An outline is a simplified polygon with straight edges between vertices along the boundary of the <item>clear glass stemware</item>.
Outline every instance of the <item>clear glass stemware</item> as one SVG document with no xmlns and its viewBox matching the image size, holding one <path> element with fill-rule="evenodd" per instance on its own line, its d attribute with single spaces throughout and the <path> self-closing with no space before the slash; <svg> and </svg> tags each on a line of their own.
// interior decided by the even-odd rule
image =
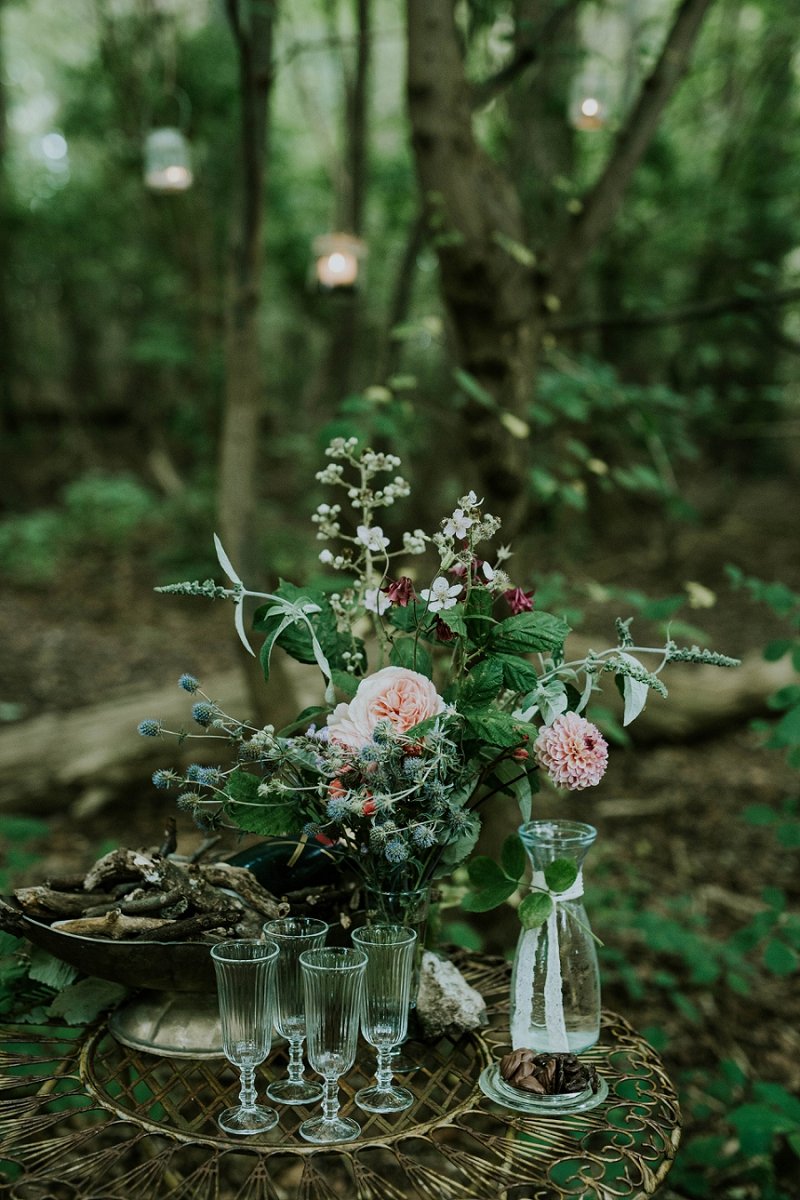
<svg viewBox="0 0 800 1200">
<path fill-rule="evenodd" d="M 299 957 L 305 951 L 321 947 L 325 941 L 329 927 L 326 922 L 310 917 L 286 917 L 266 922 L 263 927 L 265 935 L 279 946 L 279 955 L 276 967 L 274 1021 L 277 1032 L 288 1041 L 290 1053 L 287 1078 L 270 1084 L 265 1092 L 271 1100 L 290 1105 L 303 1105 L 321 1100 L 323 1093 L 322 1085 L 304 1078 L 303 1045 L 306 1035 L 306 1016 L 304 992 Z"/>
<path fill-rule="evenodd" d="M 225 1110 L 216 1118 L 220 1128 L 229 1133 L 251 1135 L 265 1132 L 277 1125 L 278 1115 L 274 1109 L 256 1104 L 255 1068 L 266 1059 L 270 1049 L 272 1028 L 272 998 L 274 971 L 279 952 L 276 943 L 252 939 L 222 941 L 211 948 L 217 983 L 224 1052 L 228 1060 L 239 1068 L 241 1081 L 238 1105 Z"/>
<path fill-rule="evenodd" d="M 416 942 L 416 932 L 401 925 L 371 925 L 353 932 L 352 942 L 367 955 L 362 1023 L 363 1036 L 377 1051 L 376 1084 L 360 1089 L 355 1096 L 356 1103 L 365 1111 L 382 1113 L 403 1111 L 413 1104 L 413 1095 L 407 1089 L 393 1085 L 392 1051 L 406 1036 L 413 962 Z"/>
<path fill-rule="evenodd" d="M 339 1078 L 351 1068 L 355 1060 L 367 956 L 357 948 L 324 947 L 302 952 L 300 961 L 305 997 L 309 1064 L 324 1079 L 323 1112 L 321 1116 L 307 1120 L 298 1128 L 301 1136 L 311 1142 L 321 1144 L 350 1141 L 359 1136 L 361 1129 L 357 1121 L 339 1115 Z"/>
</svg>

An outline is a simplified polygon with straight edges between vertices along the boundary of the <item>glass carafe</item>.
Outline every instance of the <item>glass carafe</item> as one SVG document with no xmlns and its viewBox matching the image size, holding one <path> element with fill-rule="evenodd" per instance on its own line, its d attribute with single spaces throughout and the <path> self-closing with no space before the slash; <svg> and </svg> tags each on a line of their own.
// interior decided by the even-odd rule
<svg viewBox="0 0 800 1200">
<path fill-rule="evenodd" d="M 586 823 L 558 820 L 537 820 L 519 826 L 520 836 L 534 870 L 530 889 L 550 896 L 550 914 L 541 925 L 520 931 L 512 973 L 510 1010 L 512 1047 L 554 1053 L 580 1053 L 598 1041 L 600 1021 L 600 986 L 596 946 L 583 903 L 583 862 L 596 837 L 596 830 Z M 557 860 L 568 860 L 578 870 L 573 882 L 562 891 L 551 890 L 544 873 Z"/>
</svg>

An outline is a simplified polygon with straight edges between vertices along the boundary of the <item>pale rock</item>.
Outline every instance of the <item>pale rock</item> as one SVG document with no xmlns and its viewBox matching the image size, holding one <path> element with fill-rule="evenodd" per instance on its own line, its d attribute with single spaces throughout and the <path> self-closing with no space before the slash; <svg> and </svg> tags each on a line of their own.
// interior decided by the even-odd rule
<svg viewBox="0 0 800 1200">
<path fill-rule="evenodd" d="M 423 1037 L 427 1040 L 434 1040 L 446 1034 L 456 1036 L 486 1024 L 488 1019 L 485 1001 L 478 991 L 471 987 L 453 963 L 426 950 L 422 957 L 416 1013 Z"/>
</svg>

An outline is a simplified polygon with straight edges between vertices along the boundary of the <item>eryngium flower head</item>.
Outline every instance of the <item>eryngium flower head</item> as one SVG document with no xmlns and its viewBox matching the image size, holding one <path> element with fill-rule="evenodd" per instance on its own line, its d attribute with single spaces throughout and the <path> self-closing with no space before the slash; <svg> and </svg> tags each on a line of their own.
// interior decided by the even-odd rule
<svg viewBox="0 0 800 1200">
<path fill-rule="evenodd" d="M 214 707 L 209 702 L 201 701 L 192 706 L 192 716 L 196 723 L 202 726 L 208 726 L 214 715 Z"/>
<path fill-rule="evenodd" d="M 178 680 L 178 685 L 184 690 L 190 693 L 196 693 L 199 687 L 199 682 L 195 677 L 187 673 L 183 673 Z"/>
<path fill-rule="evenodd" d="M 162 730 L 162 722 L 157 719 L 149 718 L 141 721 L 138 727 L 138 733 L 144 737 L 155 737 L 159 736 Z"/>
<path fill-rule="evenodd" d="M 575 790 L 581 790 L 598 784 L 606 770 L 608 754 L 607 743 L 596 726 L 574 712 L 568 712 L 559 716 L 549 725 L 542 728 L 534 744 L 534 749 L 537 759 L 556 785 Z"/>
</svg>

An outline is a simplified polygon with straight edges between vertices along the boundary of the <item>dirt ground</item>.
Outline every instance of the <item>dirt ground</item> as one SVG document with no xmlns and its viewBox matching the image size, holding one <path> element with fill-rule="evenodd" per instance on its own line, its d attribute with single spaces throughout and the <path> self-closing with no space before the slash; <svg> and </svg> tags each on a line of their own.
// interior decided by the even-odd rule
<svg viewBox="0 0 800 1200">
<path fill-rule="evenodd" d="M 678 918 L 722 946 L 765 909 L 764 888 L 783 889 L 789 911 L 798 907 L 797 851 L 779 845 L 773 827 L 751 824 L 741 815 L 752 804 L 780 807 L 799 792 L 797 775 L 747 724 L 721 728 L 701 741 L 613 748 L 608 773 L 591 797 L 566 801 L 571 817 L 590 820 L 599 830 L 597 846 L 587 864 L 587 882 L 595 887 L 594 929 L 632 964 L 639 984 L 635 997 L 614 961 L 604 973 L 604 1002 L 624 1013 L 639 1029 L 661 1032 L 658 1041 L 668 1071 L 684 1080 L 688 1137 L 693 1132 L 691 1069 L 713 1072 L 722 1058 L 735 1061 L 751 1077 L 772 1081 L 800 1094 L 800 996 L 795 975 L 773 975 L 760 968 L 760 945 L 750 953 L 756 967 L 744 992 L 727 986 L 725 972 L 713 982 L 697 981 L 689 958 L 655 930 L 652 938 L 633 928 L 608 898 L 614 889 L 637 897 L 637 905 L 670 920 Z M 2 714 L 7 719 L 23 719 L 44 711 L 66 711 L 150 685 L 156 689 L 186 670 L 201 674 L 227 668 L 239 658 L 228 628 L 230 612 L 201 602 L 157 597 L 134 580 L 125 594 L 82 596 L 64 582 L 55 593 L 0 591 L 0 639 L 4 647 Z M 800 570 L 796 542 L 796 506 L 783 483 L 766 481 L 741 489 L 721 483 L 706 492 L 703 522 L 668 534 L 658 521 L 642 521 L 639 514 L 592 545 L 575 569 L 583 577 L 661 595 L 678 591 L 690 579 L 718 593 L 716 606 L 684 614 L 707 631 L 715 648 L 738 656 L 783 633 L 778 620 L 726 586 L 722 566 L 729 561 L 764 579 L 780 579 L 800 590 Z M 65 813 L 53 816 L 28 882 L 52 870 L 85 866 L 112 844 L 148 844 L 158 841 L 170 800 L 144 780 L 131 780 L 126 795 L 83 821 Z M 489 950 L 508 953 L 515 939 L 514 914 L 505 921 L 474 918 Z M 184 848 L 198 839 L 187 818 L 180 819 Z M 679 1200 L 668 1184 L 662 1200 Z M 742 1200 L 759 1195 L 744 1189 Z"/>
</svg>

